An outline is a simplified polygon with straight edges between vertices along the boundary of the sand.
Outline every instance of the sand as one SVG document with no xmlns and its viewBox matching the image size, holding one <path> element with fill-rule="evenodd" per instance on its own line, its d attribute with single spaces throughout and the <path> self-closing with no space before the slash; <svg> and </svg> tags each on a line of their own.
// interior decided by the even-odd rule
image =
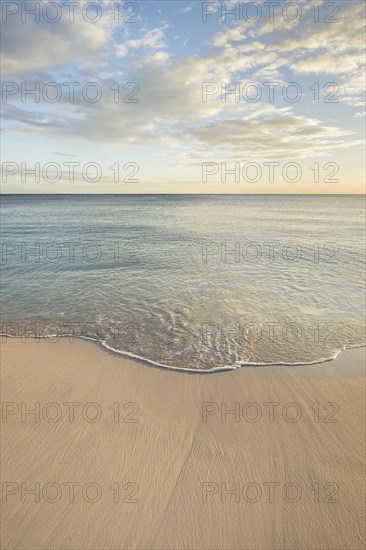
<svg viewBox="0 0 366 550">
<path fill-rule="evenodd" d="M 235 371 L 203 375 L 166 371 L 123 359 L 84 341 L 49 343 L 10 339 L 2 345 L 2 520 L 1 549 L 268 549 L 363 549 L 365 538 L 364 509 L 364 372 L 365 348 L 346 351 L 332 362 L 312 366 L 243 368 Z"/>
</svg>

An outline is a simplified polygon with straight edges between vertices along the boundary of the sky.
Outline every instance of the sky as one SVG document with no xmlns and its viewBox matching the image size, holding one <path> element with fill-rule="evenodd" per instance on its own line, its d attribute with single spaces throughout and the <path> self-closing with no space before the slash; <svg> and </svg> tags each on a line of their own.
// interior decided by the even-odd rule
<svg viewBox="0 0 366 550">
<path fill-rule="evenodd" d="M 104 1 L 72 0 L 14 1 L 2 0 L 2 160 L 1 193 L 294 193 L 331 194 L 364 193 L 365 79 L 365 4 L 361 1 L 276 1 L 236 2 L 166 0 Z"/>
</svg>

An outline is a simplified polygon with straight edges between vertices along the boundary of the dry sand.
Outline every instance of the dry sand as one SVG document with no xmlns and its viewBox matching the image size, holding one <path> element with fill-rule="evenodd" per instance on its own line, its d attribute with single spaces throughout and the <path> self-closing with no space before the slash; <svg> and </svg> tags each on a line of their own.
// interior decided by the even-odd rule
<svg viewBox="0 0 366 550">
<path fill-rule="evenodd" d="M 356 349 L 340 354 L 335 361 L 319 365 L 295 367 L 243 368 L 235 371 L 204 375 L 188 374 L 157 369 L 114 356 L 87 342 L 42 342 L 9 340 L 2 344 L 2 549 L 9 549 L 268 549 L 359 549 L 364 547 L 364 375 L 365 348 Z M 239 415 L 224 413 L 236 407 Z M 35 410 L 36 414 L 26 414 L 25 408 Z M 212 413 L 204 418 L 202 410 Z"/>
</svg>

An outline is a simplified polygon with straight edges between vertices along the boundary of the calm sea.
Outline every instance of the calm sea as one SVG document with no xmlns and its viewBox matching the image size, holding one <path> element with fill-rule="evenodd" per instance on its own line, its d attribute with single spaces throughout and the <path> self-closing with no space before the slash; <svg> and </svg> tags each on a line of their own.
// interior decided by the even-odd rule
<svg viewBox="0 0 366 550">
<path fill-rule="evenodd" d="M 358 196 L 48 196 L 3 196 L 1 210 L 1 292 L 2 334 L 46 337 L 51 344 L 62 336 L 90 338 L 116 352 L 139 357 L 152 364 L 193 370 L 212 370 L 250 365 L 310 363 L 334 357 L 344 348 L 361 345 L 365 342 L 365 278 L 364 245 L 365 198 Z"/>
</svg>

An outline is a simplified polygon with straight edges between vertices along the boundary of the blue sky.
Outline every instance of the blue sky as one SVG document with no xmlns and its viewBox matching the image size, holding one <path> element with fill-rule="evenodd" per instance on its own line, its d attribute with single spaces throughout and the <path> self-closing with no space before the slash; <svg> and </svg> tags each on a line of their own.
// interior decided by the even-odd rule
<svg viewBox="0 0 366 550">
<path fill-rule="evenodd" d="M 362 193 L 364 189 L 364 22 L 365 8 L 362 1 L 318 2 L 318 11 L 314 11 L 314 2 L 233 2 L 162 0 L 75 2 L 73 21 L 68 0 L 44 1 L 2 1 L 2 102 L 3 122 L 2 161 L 2 193 L 41 193 Z M 23 92 L 33 86 L 40 90 L 39 100 Z M 36 166 L 40 176 L 39 182 L 30 174 L 22 174 Z M 274 181 L 270 181 L 268 163 L 273 163 Z M 70 82 L 74 82 L 75 98 L 70 101 Z M 74 161 L 74 182 L 70 180 L 70 163 Z M 237 92 L 222 99 L 225 88 Z M 39 20 L 26 10 L 39 9 Z M 110 169 L 119 165 L 119 177 Z M 273 103 L 269 96 L 270 86 L 273 90 Z M 94 102 L 94 93 L 100 93 L 100 98 Z M 119 5 L 119 21 L 115 16 Z"/>
</svg>

